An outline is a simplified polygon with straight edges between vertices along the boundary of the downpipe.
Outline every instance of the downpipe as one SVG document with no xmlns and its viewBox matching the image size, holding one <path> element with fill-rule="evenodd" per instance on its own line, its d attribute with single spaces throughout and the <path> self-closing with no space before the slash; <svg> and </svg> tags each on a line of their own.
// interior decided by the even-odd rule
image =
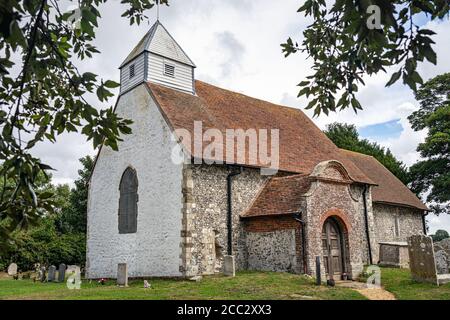
<svg viewBox="0 0 450 320">
<path fill-rule="evenodd" d="M 303 219 L 302 218 L 302 212 L 301 212 L 294 214 L 294 216 L 293 216 L 296 221 L 300 223 L 301 227 L 302 245 L 302 252 L 303 270 L 304 274 L 307 274 L 308 269 L 307 268 L 306 250 L 305 227 L 305 223 Z"/>
<path fill-rule="evenodd" d="M 366 235 L 368 243 L 368 249 L 369 261 L 370 265 L 373 265 L 372 248 L 371 249 L 370 233 L 369 228 L 368 215 L 367 202 L 366 197 L 368 188 L 367 185 L 365 185 L 363 193 L 364 216 L 365 220 L 365 227 Z"/>
<path fill-rule="evenodd" d="M 234 177 L 239 175 L 243 173 L 243 167 L 240 167 L 239 172 L 232 172 L 227 175 L 227 253 L 230 257 L 233 253 L 232 244 L 232 230 L 233 232 L 232 225 L 232 182 Z"/>
</svg>

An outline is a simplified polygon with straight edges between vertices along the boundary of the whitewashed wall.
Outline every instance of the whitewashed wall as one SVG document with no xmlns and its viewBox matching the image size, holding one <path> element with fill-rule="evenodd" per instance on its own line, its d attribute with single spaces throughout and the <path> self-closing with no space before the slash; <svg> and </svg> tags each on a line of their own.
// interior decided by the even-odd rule
<svg viewBox="0 0 450 320">
<path fill-rule="evenodd" d="M 193 85 L 193 68 L 189 66 L 164 57 L 149 53 L 148 56 L 148 80 L 153 82 L 158 83 L 177 89 L 193 93 L 194 90 Z M 166 63 L 175 66 L 175 77 L 166 76 L 164 73 L 164 64 Z"/>
<path fill-rule="evenodd" d="M 174 143 L 171 139 L 171 132 L 144 85 L 141 85 L 120 97 L 116 111 L 119 116 L 133 120 L 133 133 L 124 137 L 124 141 L 119 144 L 120 151 L 116 152 L 107 147 L 103 147 L 94 170 L 89 189 L 88 212 L 87 257 L 87 278 L 115 278 L 117 274 L 117 264 L 128 263 L 129 277 L 172 276 L 179 276 L 181 231 L 182 211 L 182 165 L 174 165 L 170 157 Z M 136 169 L 139 182 L 138 225 L 136 234 L 119 234 L 118 225 L 119 185 L 122 174 L 129 165 Z"/>
<path fill-rule="evenodd" d="M 121 85 L 120 92 L 123 93 L 137 85 L 143 82 L 145 78 L 145 56 L 146 55 L 142 54 L 137 57 L 121 69 L 121 73 L 120 80 Z M 135 73 L 134 77 L 130 79 L 130 74 L 129 70 L 131 64 L 134 64 Z"/>
</svg>

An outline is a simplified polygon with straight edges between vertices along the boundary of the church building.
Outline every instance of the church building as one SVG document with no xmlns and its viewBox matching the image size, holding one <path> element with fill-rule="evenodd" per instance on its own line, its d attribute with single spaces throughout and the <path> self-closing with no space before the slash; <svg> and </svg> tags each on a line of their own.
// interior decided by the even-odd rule
<svg viewBox="0 0 450 320">
<path fill-rule="evenodd" d="M 91 278 L 116 278 L 118 264 L 127 263 L 129 277 L 190 277 L 224 272 L 224 261 L 233 261 L 237 270 L 252 270 L 286 272 L 315 275 L 316 257 L 320 257 L 322 272 L 328 276 L 356 278 L 366 265 L 378 263 L 380 242 L 404 242 L 410 235 L 424 233 L 424 215 L 428 209 L 409 189 L 373 157 L 340 149 L 299 109 L 278 105 L 217 87 L 195 79 L 196 66 L 162 24 L 157 21 L 120 66 L 121 88 L 115 110 L 119 117 L 133 120 L 132 134 L 124 135 L 117 152 L 106 146 L 100 147 L 89 185 L 86 277 Z M 231 152 L 245 154 L 222 162 L 208 155 L 204 134 L 208 129 L 223 135 L 230 129 L 256 133 L 256 148 L 264 148 L 263 132 L 276 130 L 265 149 L 277 150 L 277 169 L 270 174 L 264 171 L 268 165 L 252 157 L 251 135 Z"/>
</svg>

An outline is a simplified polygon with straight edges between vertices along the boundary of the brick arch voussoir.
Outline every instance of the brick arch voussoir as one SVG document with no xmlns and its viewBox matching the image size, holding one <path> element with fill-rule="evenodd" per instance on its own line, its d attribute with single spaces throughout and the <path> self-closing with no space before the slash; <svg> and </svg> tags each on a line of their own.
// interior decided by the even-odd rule
<svg viewBox="0 0 450 320">
<path fill-rule="evenodd" d="M 342 225 L 344 229 L 345 230 L 341 230 L 345 233 L 347 233 L 351 231 L 351 224 L 347 216 L 344 211 L 340 209 L 335 208 L 327 211 L 323 214 L 320 220 L 320 230 L 322 230 L 324 224 L 327 219 L 332 218 L 337 218 Z"/>
</svg>

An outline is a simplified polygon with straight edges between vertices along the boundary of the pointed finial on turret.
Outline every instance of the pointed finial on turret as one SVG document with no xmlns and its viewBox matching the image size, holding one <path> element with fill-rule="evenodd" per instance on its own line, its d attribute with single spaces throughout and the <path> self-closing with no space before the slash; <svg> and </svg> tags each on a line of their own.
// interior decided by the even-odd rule
<svg viewBox="0 0 450 320">
<path fill-rule="evenodd" d="M 160 3 L 160 0 L 156 0 L 157 8 L 157 21 L 159 21 L 160 10 L 159 12 L 160 9 L 160 5 L 159 7 Z"/>
</svg>

